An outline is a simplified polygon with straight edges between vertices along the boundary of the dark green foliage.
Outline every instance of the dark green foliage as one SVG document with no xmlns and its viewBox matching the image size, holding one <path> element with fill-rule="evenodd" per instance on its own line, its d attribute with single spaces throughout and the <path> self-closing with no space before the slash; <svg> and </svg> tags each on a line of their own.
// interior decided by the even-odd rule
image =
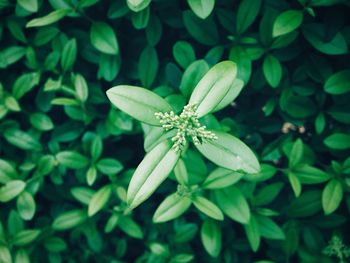
<svg viewBox="0 0 350 263">
<path fill-rule="evenodd" d="M 350 169 L 350 5 L 348 0 L 244 0 L 240 1 L 222 0 L 79 0 L 0 0 L 0 263 L 118 262 L 347 262 L 349 257 Z M 176 130 L 165 131 L 155 113 L 173 112 L 178 116 L 188 102 L 197 104 L 200 123 L 219 138 L 196 145 L 186 142 L 180 151 L 173 151 L 171 139 L 176 135 Z"/>
</svg>

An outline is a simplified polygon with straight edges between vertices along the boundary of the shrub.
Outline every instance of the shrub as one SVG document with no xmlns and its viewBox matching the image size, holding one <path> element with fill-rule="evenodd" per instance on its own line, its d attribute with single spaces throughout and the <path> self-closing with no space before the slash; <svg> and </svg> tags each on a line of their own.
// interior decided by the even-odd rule
<svg viewBox="0 0 350 263">
<path fill-rule="evenodd" d="M 305 0 L 291 1 L 249 0 L 236 1 L 226 0 L 117 0 L 113 1 L 91 0 L 0 0 L 0 263 L 51 262 L 337 262 L 345 262 L 349 256 L 348 217 L 350 210 L 350 74 L 349 47 L 350 39 L 349 2 L 345 0 Z"/>
</svg>

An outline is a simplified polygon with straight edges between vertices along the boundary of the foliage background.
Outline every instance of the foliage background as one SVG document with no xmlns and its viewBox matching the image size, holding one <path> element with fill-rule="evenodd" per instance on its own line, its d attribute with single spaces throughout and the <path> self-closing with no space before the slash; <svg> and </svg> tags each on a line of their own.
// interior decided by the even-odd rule
<svg viewBox="0 0 350 263">
<path fill-rule="evenodd" d="M 345 233 L 349 233 L 350 139 L 349 131 L 350 117 L 350 71 L 348 46 L 350 42 L 349 1 L 325 0 L 274 1 L 270 0 L 202 0 L 174 1 L 162 0 L 144 1 L 52 0 L 46 1 L 0 0 L 0 262 L 170 262 L 250 262 L 262 260 L 277 262 L 336 262 L 335 253 L 342 263 L 350 253 L 336 241 L 327 247 L 328 253 L 322 253 L 332 236 L 341 236 L 345 245 L 350 243 Z M 257 175 L 245 175 L 235 184 L 249 206 L 249 213 L 260 220 L 258 225 L 237 222 L 234 216 L 226 216 L 224 221 L 213 221 L 193 207 L 178 219 L 162 224 L 152 224 L 153 212 L 166 196 L 176 191 L 174 176 L 163 184 L 149 200 L 130 213 L 124 214 L 126 188 L 134 169 L 141 160 L 152 139 L 147 138 L 149 128 L 111 106 L 105 95 L 107 89 L 118 84 L 127 84 L 146 87 L 165 97 L 176 109 L 181 109 L 195 84 L 213 64 L 228 59 L 238 63 L 238 77 L 245 82 L 245 87 L 237 100 L 224 110 L 203 120 L 208 127 L 227 131 L 240 138 L 253 148 L 262 164 L 262 172 Z M 190 150 L 183 159 L 194 184 L 202 183 L 215 166 Z M 220 206 L 211 191 L 205 190 L 204 195 Z M 247 214 L 240 202 L 232 208 Z M 203 231 L 204 222 L 214 228 Z M 238 196 L 228 190 L 232 201 Z M 93 216 L 88 217 L 87 209 L 94 210 Z M 220 207 L 228 215 L 227 208 Z"/>
</svg>

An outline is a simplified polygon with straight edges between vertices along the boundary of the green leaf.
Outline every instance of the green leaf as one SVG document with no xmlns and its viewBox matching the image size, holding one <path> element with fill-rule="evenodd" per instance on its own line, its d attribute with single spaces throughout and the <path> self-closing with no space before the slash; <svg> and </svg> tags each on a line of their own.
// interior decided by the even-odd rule
<svg viewBox="0 0 350 263">
<path fill-rule="evenodd" d="M 114 30 L 113 32 L 113 28 L 104 22 L 94 22 L 92 25 L 90 32 L 90 40 L 93 46 L 98 50 L 103 53 L 113 55 L 117 55 L 119 52 L 119 45 Z"/>
<path fill-rule="evenodd" d="M 258 161 L 256 157 L 252 151 L 242 141 L 235 137 L 229 134 L 222 132 L 214 131 L 218 138 L 219 139 L 208 142 L 203 143 L 199 145 L 195 145 L 198 150 L 206 157 L 213 162 L 222 167 L 228 169 L 235 171 L 243 171 L 247 173 L 258 173 L 260 170 L 260 166 Z"/>
<path fill-rule="evenodd" d="M 201 227 L 200 234 L 202 243 L 205 249 L 211 257 L 218 257 L 220 253 L 222 246 L 222 234 L 220 226 L 218 222 L 211 220 L 205 220 Z"/>
<path fill-rule="evenodd" d="M 329 77 L 325 83 L 324 88 L 326 92 L 334 95 L 338 95 L 350 92 L 350 71 L 348 68 L 347 70 L 343 70 L 334 74 Z"/>
<path fill-rule="evenodd" d="M 188 196 L 184 196 L 180 195 L 177 193 L 173 193 L 165 198 L 163 202 L 159 205 L 153 216 L 153 219 L 152 219 L 154 223 L 161 223 L 169 221 L 174 219 L 180 216 L 187 211 L 190 206 L 192 202 L 190 198 Z"/>
<path fill-rule="evenodd" d="M 299 10 L 287 10 L 278 15 L 273 25 L 273 30 L 272 34 L 274 38 L 275 37 L 287 34 L 293 31 L 299 27 L 302 23 L 303 19 L 303 12 Z"/>
<path fill-rule="evenodd" d="M 257 206 L 264 206 L 269 204 L 276 199 L 279 194 L 284 186 L 284 183 L 280 182 L 275 182 L 277 183 L 272 183 L 265 186 L 258 191 L 254 197 L 254 204 Z"/>
<path fill-rule="evenodd" d="M 26 73 L 28 74 L 24 74 L 17 78 L 12 88 L 12 94 L 17 100 L 21 98 L 30 91 L 38 84 L 39 84 L 40 78 L 40 74 L 36 73 Z"/>
<path fill-rule="evenodd" d="M 328 182 L 323 190 L 322 195 L 322 206 L 325 214 L 328 215 L 334 212 L 339 206 L 343 198 L 343 189 L 342 185 L 340 181 L 336 179 L 333 179 Z"/>
<path fill-rule="evenodd" d="M 299 197 L 301 193 L 302 187 L 300 182 L 297 176 L 290 172 L 288 174 L 288 179 L 292 187 L 294 193 L 296 197 Z"/>
<path fill-rule="evenodd" d="M 248 204 L 244 196 L 238 188 L 234 186 L 231 186 L 226 188 L 215 191 L 215 195 L 218 205 L 227 216 L 236 221 L 243 224 L 247 224 L 250 219 L 250 209 Z"/>
<path fill-rule="evenodd" d="M 181 159 L 179 159 L 175 167 L 174 168 L 174 172 L 176 179 L 177 180 L 179 184 L 184 185 L 188 185 L 189 183 L 189 176 L 187 171 L 186 166 L 183 160 Z"/>
<path fill-rule="evenodd" d="M 79 99 L 82 103 L 86 102 L 87 98 L 88 98 L 89 92 L 87 83 L 85 79 L 82 75 L 78 74 L 75 77 L 74 81 L 75 91 L 77 99 Z"/>
<path fill-rule="evenodd" d="M 75 188 L 71 188 L 70 191 L 73 197 L 79 201 L 80 202 L 86 205 L 90 205 L 89 204 L 95 192 L 91 189 L 84 187 L 73 187 Z"/>
<path fill-rule="evenodd" d="M 161 126 L 161 124 L 157 118 L 155 117 L 155 113 L 160 112 L 168 112 L 172 111 L 172 107 L 161 97 L 154 93 L 146 89 L 133 86 L 122 85 L 111 88 L 107 91 L 107 95 L 110 101 L 118 108 L 138 120 L 144 122 L 148 124 L 157 126 Z"/>
<path fill-rule="evenodd" d="M 32 126 L 41 131 L 48 131 L 53 129 L 54 127 L 54 125 L 50 117 L 47 115 L 43 113 L 38 112 L 30 115 L 30 121 L 32 125 Z"/>
<path fill-rule="evenodd" d="M 96 168 L 102 173 L 107 175 L 111 175 L 119 173 L 123 168 L 123 165 L 117 160 L 110 158 L 106 158 L 99 160 L 96 164 Z"/>
<path fill-rule="evenodd" d="M 215 108 L 213 111 L 214 112 L 218 111 L 224 108 L 234 101 L 238 95 L 239 95 L 242 90 L 244 86 L 244 82 L 243 81 L 239 79 L 235 79 L 232 83 L 232 84 L 227 94 L 226 95 Z"/>
<path fill-rule="evenodd" d="M 70 229 L 75 227 L 87 220 L 88 216 L 85 210 L 77 209 L 73 210 L 71 210 L 63 213 L 57 217 L 55 219 L 52 224 L 52 229 L 60 231 Z"/>
<path fill-rule="evenodd" d="M 350 148 L 350 136 L 349 134 L 341 133 L 335 133 L 329 136 L 324 139 L 324 143 L 328 148 L 338 150 L 345 150 L 349 148 Z"/>
<path fill-rule="evenodd" d="M 310 190 L 303 193 L 297 198 L 292 200 L 289 206 L 286 207 L 285 211 L 289 217 L 294 217 L 299 218 L 308 217 L 314 215 L 319 212 L 322 208 L 321 199 L 321 191 L 317 190 Z"/>
<path fill-rule="evenodd" d="M 41 144 L 35 137 L 30 134 L 25 132 L 18 129 L 14 129 L 10 128 L 12 129 L 8 129 L 4 132 L 4 136 L 7 141 L 13 145 L 21 149 L 26 150 L 32 150 L 39 151 L 43 148 Z"/>
<path fill-rule="evenodd" d="M 149 198 L 152 194 L 158 187 L 168 176 L 175 166 L 180 156 L 180 152 L 176 152 L 172 149 L 172 145 L 168 141 L 164 141 L 158 145 L 145 156 L 143 160 L 138 166 L 130 181 L 127 193 L 127 202 L 130 208 L 134 208 Z"/>
<path fill-rule="evenodd" d="M 12 257 L 9 249 L 7 249 L 9 248 L 1 244 L 0 245 L 0 262 L 12 263 L 13 261 L 12 262 Z"/>
<path fill-rule="evenodd" d="M 302 166 L 295 167 L 293 170 L 293 174 L 294 174 L 298 177 L 300 182 L 303 184 L 316 184 L 325 182 L 329 180 L 331 176 L 327 173 L 315 167 L 314 167 L 307 165 L 300 165 Z"/>
<path fill-rule="evenodd" d="M 138 69 L 139 77 L 143 86 L 147 88 L 152 86 L 153 83 L 157 75 L 158 69 L 158 57 L 155 48 L 148 46 L 142 52 L 139 59 Z"/>
<path fill-rule="evenodd" d="M 38 1 L 36 0 L 17 0 L 17 3 L 23 8 L 29 12 L 33 13 L 38 11 Z"/>
<path fill-rule="evenodd" d="M 30 260 L 27 250 L 23 249 L 20 249 L 16 251 L 15 260 L 14 262 L 17 263 L 30 263 Z"/>
<path fill-rule="evenodd" d="M 238 34 L 240 34 L 244 32 L 253 23 L 257 16 L 260 10 L 262 0 L 244 0 L 240 2 L 237 13 L 236 22 L 236 30 Z"/>
<path fill-rule="evenodd" d="M 266 80 L 269 85 L 274 88 L 278 87 L 282 78 L 282 68 L 280 63 L 278 59 L 274 56 L 269 54 L 265 58 L 263 64 L 263 72 Z"/>
<path fill-rule="evenodd" d="M 36 204 L 34 199 L 31 193 L 27 192 L 28 191 L 24 191 L 18 196 L 17 200 L 17 204 L 16 202 L 18 212 L 22 219 L 27 220 L 31 220 L 34 216 L 36 209 Z"/>
<path fill-rule="evenodd" d="M 70 69 L 74 64 L 77 56 L 77 43 L 75 38 L 74 38 L 70 40 L 65 44 L 65 45 L 62 52 L 61 62 L 61 66 L 64 71 L 66 71 Z"/>
<path fill-rule="evenodd" d="M 77 152 L 73 151 L 63 151 L 56 154 L 56 158 L 59 164 L 60 164 L 68 168 L 75 169 L 82 169 L 86 167 L 89 163 L 89 159 L 83 155 Z"/>
<path fill-rule="evenodd" d="M 289 167 L 294 167 L 302 160 L 303 154 L 303 143 L 301 139 L 297 139 L 294 143 L 292 147 L 291 153 L 290 151 L 288 158 L 289 160 Z"/>
<path fill-rule="evenodd" d="M 7 202 L 13 199 L 19 195 L 25 188 L 26 187 L 26 183 L 24 181 L 18 180 L 13 180 L 8 182 L 4 185 L 5 186 L 0 187 L 0 202 Z"/>
<path fill-rule="evenodd" d="M 260 236 L 259 226 L 255 217 L 256 216 L 251 216 L 249 222 L 243 226 L 248 240 L 251 247 L 254 252 L 256 252 L 258 249 L 260 245 L 261 235 Z"/>
<path fill-rule="evenodd" d="M 193 12 L 200 18 L 203 19 L 207 18 L 212 12 L 214 8 L 215 2 L 215 0 L 187 0 L 188 3 Z"/>
<path fill-rule="evenodd" d="M 0 69 L 2 68 L 6 68 L 10 65 L 15 63 L 19 60 L 25 55 L 26 51 L 27 50 L 23 47 L 19 46 L 12 46 L 1 50 L 0 53 Z"/>
<path fill-rule="evenodd" d="M 234 184 L 240 180 L 243 176 L 243 174 L 238 172 L 233 171 L 225 168 L 217 167 L 219 168 L 214 169 L 205 180 L 201 186 L 205 189 L 218 189 L 227 187 Z"/>
<path fill-rule="evenodd" d="M 18 175 L 17 171 L 16 170 L 11 163 L 3 159 L 0 159 L 0 183 L 6 183 L 12 179 L 16 178 Z"/>
<path fill-rule="evenodd" d="M 337 55 L 346 54 L 348 51 L 347 43 L 344 37 L 341 32 L 336 33 L 331 40 L 326 34 L 323 24 L 309 23 L 311 24 L 304 25 L 302 29 L 303 34 L 307 41 L 317 50 L 325 54 L 332 55 Z"/>
<path fill-rule="evenodd" d="M 142 239 L 144 235 L 140 226 L 134 221 L 129 217 L 123 216 L 119 218 L 119 220 L 118 225 L 121 230 L 130 236 L 138 239 Z"/>
<path fill-rule="evenodd" d="M 28 22 L 26 25 L 27 29 L 29 27 L 39 27 L 49 25 L 54 23 L 62 19 L 63 18 L 73 10 L 69 9 L 58 9 L 60 10 L 56 10 L 43 17 L 34 19 Z"/>
<path fill-rule="evenodd" d="M 209 67 L 208 63 L 203 60 L 197 60 L 190 64 L 186 69 L 182 77 L 180 85 L 180 90 L 182 94 L 186 97 L 189 97 L 194 89 L 198 83 L 208 71 Z"/>
<path fill-rule="evenodd" d="M 150 8 L 146 8 L 138 12 L 133 12 L 131 13 L 131 17 L 132 25 L 133 25 L 135 29 L 139 30 L 141 29 L 145 29 L 148 25 L 150 18 Z"/>
<path fill-rule="evenodd" d="M 262 237 L 270 239 L 278 240 L 282 240 L 286 238 L 284 233 L 280 227 L 272 220 L 268 217 L 265 216 L 255 215 L 255 217 L 257 221 L 259 229 L 259 231 Z"/>
<path fill-rule="evenodd" d="M 150 5 L 151 1 L 152 0 L 127 0 L 127 4 L 130 9 L 135 12 L 139 12 L 146 8 Z"/>
<path fill-rule="evenodd" d="M 112 192 L 112 188 L 111 185 L 106 185 L 97 191 L 92 197 L 89 203 L 88 210 L 88 216 L 90 217 L 94 215 L 104 207 L 107 203 L 110 197 Z"/>
<path fill-rule="evenodd" d="M 185 41 L 177 41 L 173 47 L 172 52 L 175 60 L 182 68 L 187 70 L 191 63 L 195 61 L 196 58 L 194 49 L 193 48 L 191 44 Z"/>
<path fill-rule="evenodd" d="M 188 104 L 196 104 L 198 107 L 197 112 L 199 118 L 209 113 L 214 110 L 217 105 L 222 101 L 229 91 L 236 77 L 237 73 L 237 68 L 236 64 L 231 61 L 225 61 L 217 64 L 210 69 L 198 83 L 193 91 Z"/>
<path fill-rule="evenodd" d="M 40 235 L 41 230 L 31 229 L 33 230 L 26 229 L 28 230 L 23 230 L 18 233 L 14 236 L 12 241 L 13 245 L 18 246 L 24 246 L 29 244 L 36 240 L 35 239 Z"/>
<path fill-rule="evenodd" d="M 183 12 L 183 21 L 186 28 L 190 35 L 196 40 L 200 43 L 204 45 L 210 45 L 208 46 L 215 45 L 219 40 L 219 35 L 217 27 L 215 22 L 214 21 L 212 16 L 211 16 L 204 20 L 200 18 L 197 17 L 194 13 L 189 10 L 187 10 Z"/>
<path fill-rule="evenodd" d="M 210 217 L 217 220 L 223 220 L 224 218 L 224 216 L 221 210 L 211 201 L 206 198 L 196 195 L 192 197 L 192 200 L 195 207 L 200 211 Z"/>
</svg>

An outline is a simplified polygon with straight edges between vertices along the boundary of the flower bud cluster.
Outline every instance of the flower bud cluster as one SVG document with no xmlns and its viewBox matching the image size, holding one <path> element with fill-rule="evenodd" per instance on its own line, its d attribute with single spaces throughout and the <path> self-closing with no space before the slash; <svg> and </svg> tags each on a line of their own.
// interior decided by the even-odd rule
<svg viewBox="0 0 350 263">
<path fill-rule="evenodd" d="M 176 135 L 172 139 L 173 143 L 173 149 L 176 151 L 180 151 L 185 147 L 186 143 L 186 138 L 191 137 L 192 141 L 197 145 L 203 143 L 203 142 L 217 139 L 217 136 L 213 132 L 206 130 L 206 126 L 201 125 L 198 119 L 197 109 L 197 105 L 186 105 L 180 115 L 176 115 L 173 111 L 164 113 L 161 112 L 155 113 L 156 118 L 159 119 L 162 126 L 166 131 L 173 129 L 177 129 Z"/>
</svg>

